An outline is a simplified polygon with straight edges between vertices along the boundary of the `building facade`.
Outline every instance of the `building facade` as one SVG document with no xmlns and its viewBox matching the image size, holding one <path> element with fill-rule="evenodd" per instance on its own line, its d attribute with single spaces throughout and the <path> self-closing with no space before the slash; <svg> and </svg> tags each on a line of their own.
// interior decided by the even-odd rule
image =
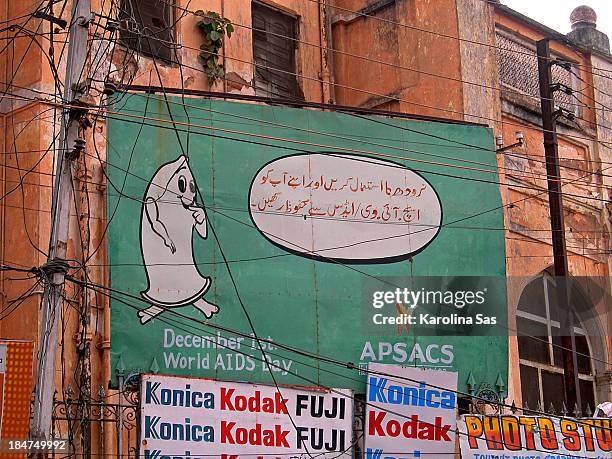
<svg viewBox="0 0 612 459">
<path fill-rule="evenodd" d="M 612 58 L 606 37 L 596 29 L 596 17 L 590 9 L 577 9 L 572 16 L 572 33 L 563 36 L 497 2 L 480 0 L 352 0 L 298 1 L 202 0 L 167 2 L 163 0 L 93 0 L 87 65 L 92 125 L 85 130 L 86 150 L 75 162 L 69 253 L 70 276 L 81 282 L 107 286 L 110 271 L 107 248 L 107 193 L 121 192 L 109 186 L 105 118 L 114 114 L 98 105 L 106 93 L 165 91 L 188 98 L 206 96 L 243 98 L 252 103 L 267 103 L 263 98 L 298 107 L 319 104 L 316 108 L 357 107 L 382 115 L 393 112 L 488 125 L 501 140 L 498 147 L 518 144 L 501 152 L 483 151 L 482 155 L 496 155 L 505 222 L 503 228 L 489 228 L 505 234 L 509 329 L 509 380 L 502 382 L 507 402 L 562 411 L 562 370 L 558 335 L 559 319 L 547 306 L 555 279 L 551 274 L 552 251 L 535 43 L 550 37 L 553 57 L 566 64 L 553 67 L 553 76 L 559 87 L 554 100 L 563 110 L 558 125 L 569 269 L 576 279 L 589 278 L 605 291 L 610 273 L 610 195 L 612 183 Z M 2 31 L 1 52 L 0 139 L 3 145 L 1 186 L 2 266 L 27 269 L 45 265 L 51 227 L 53 177 L 58 141 L 58 78 L 65 70 L 67 28 L 30 15 L 37 10 L 70 21 L 70 4 L 2 1 L 1 23 L 18 25 Z M 95 398 L 115 405 L 125 402 L 108 383 L 122 368 L 111 368 L 109 297 L 73 282 L 66 285 L 56 373 L 57 400 Z M 576 287 L 577 350 L 583 413 L 612 398 L 612 369 L 610 365 L 609 315 L 604 300 Z M 40 340 L 41 278 L 5 270 L 0 273 L 1 311 L 0 334 L 3 338 Z M 113 414 L 100 408 L 89 413 L 110 422 L 80 423 L 80 432 L 88 434 L 91 451 L 110 456 L 134 446 L 134 432 L 123 432 L 124 442 L 118 444 Z M 208 68 L 212 38 L 204 23 L 213 11 L 233 24 L 214 63 Z M 582 318 L 594 309 L 596 320 Z"/>
</svg>

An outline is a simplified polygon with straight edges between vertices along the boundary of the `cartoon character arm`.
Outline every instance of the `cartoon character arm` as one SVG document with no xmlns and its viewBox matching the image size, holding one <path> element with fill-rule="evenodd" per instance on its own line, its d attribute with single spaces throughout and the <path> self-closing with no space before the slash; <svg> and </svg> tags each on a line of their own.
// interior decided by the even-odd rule
<svg viewBox="0 0 612 459">
<path fill-rule="evenodd" d="M 194 218 L 195 222 L 195 228 L 198 233 L 203 239 L 207 239 L 207 219 L 205 209 L 202 207 L 191 207 L 190 209 Z"/>
<path fill-rule="evenodd" d="M 164 245 L 170 249 L 171 253 L 176 253 L 176 248 L 173 241 L 171 239 L 165 226 L 159 219 L 159 214 L 157 205 L 156 201 L 151 198 L 147 198 L 145 202 L 145 211 L 149 222 L 154 233 L 155 233 L 164 241 Z"/>
</svg>

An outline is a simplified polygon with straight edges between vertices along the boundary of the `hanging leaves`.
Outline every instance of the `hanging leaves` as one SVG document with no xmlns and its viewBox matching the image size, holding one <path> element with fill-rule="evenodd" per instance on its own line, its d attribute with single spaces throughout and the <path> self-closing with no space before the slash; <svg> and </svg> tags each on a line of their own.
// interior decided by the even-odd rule
<svg viewBox="0 0 612 459">
<path fill-rule="evenodd" d="M 225 69 L 219 61 L 219 51 L 223 46 L 225 37 L 230 38 L 235 28 L 228 19 L 221 17 L 217 12 L 197 10 L 195 14 L 203 18 L 196 23 L 203 35 L 204 40 L 200 47 L 201 52 L 199 56 L 204 68 L 204 71 L 207 75 L 210 86 L 218 79 L 223 77 L 225 73 Z"/>
</svg>

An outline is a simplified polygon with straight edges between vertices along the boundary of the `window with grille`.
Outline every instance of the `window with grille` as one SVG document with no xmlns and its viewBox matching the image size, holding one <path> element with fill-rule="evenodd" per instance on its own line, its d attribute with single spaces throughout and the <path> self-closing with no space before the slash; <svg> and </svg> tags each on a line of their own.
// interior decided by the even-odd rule
<svg viewBox="0 0 612 459">
<path fill-rule="evenodd" d="M 256 94 L 260 96 L 269 97 L 303 98 L 298 84 L 296 58 L 298 21 L 295 17 L 257 2 L 252 2 L 253 44 L 254 68 L 254 82 Z"/>
<path fill-rule="evenodd" d="M 175 60 L 173 44 L 174 40 L 173 25 L 174 9 L 170 0 L 121 0 L 121 10 L 119 16 L 121 23 L 120 42 L 127 47 L 147 56 L 167 62 L 171 62 Z"/>
<path fill-rule="evenodd" d="M 544 274 L 529 283 L 521 295 L 516 314 L 520 368 L 521 391 L 523 404 L 534 410 L 540 407 L 547 411 L 553 406 L 555 413 L 561 413 L 564 407 L 563 378 L 563 367 L 559 311 L 556 307 L 556 286 L 553 278 Z M 595 411 L 595 381 L 589 341 L 585 330 L 581 327 L 578 315 L 574 313 L 574 328 L 579 378 L 583 413 Z M 570 298 L 580 298 L 579 292 L 570 292 Z M 575 407 L 565 407 L 570 412 Z"/>
<path fill-rule="evenodd" d="M 538 74 L 538 63 L 535 45 L 520 42 L 518 38 L 509 38 L 507 33 L 497 30 L 496 35 L 496 55 L 500 82 L 525 95 L 531 96 L 534 105 L 539 105 L 540 98 Z M 578 106 L 579 101 L 576 97 L 557 91 L 554 96 L 555 104 L 579 116 Z M 553 83 L 560 83 L 575 90 L 572 72 L 558 66 L 552 66 Z"/>
</svg>

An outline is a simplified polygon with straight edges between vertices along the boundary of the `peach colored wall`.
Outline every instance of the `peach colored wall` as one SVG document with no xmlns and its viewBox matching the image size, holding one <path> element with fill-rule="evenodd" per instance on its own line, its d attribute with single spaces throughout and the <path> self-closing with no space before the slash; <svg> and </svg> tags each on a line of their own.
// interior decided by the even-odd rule
<svg viewBox="0 0 612 459">
<path fill-rule="evenodd" d="M 4 69 L 2 73 L 3 83 L 9 82 L 14 74 L 14 83 L 27 87 L 40 80 L 42 72 L 40 61 L 42 57 L 42 51 L 36 44 L 30 45 L 31 41 L 29 37 L 21 37 L 11 41 L 5 52 L 6 65 L 2 67 Z M 18 2 L 12 1 L 4 2 L 7 19 L 17 18 L 29 12 L 41 2 L 38 1 L 27 0 Z M 42 31 L 47 24 L 43 25 L 42 21 L 38 19 L 33 19 L 28 22 L 26 27 L 32 31 Z M 11 21 L 11 24 L 18 24 L 22 25 L 26 23 L 26 19 L 20 19 L 15 21 Z M 18 72 L 13 71 L 20 65 Z M 23 58 L 23 64 L 20 64 Z"/>
<path fill-rule="evenodd" d="M 5 140 L 2 145 L 2 151 L 10 154 L 2 154 L 4 169 L 4 185 L 6 192 L 16 189 L 2 200 L 4 210 L 3 245 L 3 263 L 12 266 L 29 267 L 36 266 L 47 260 L 36 248 L 46 252 L 49 240 L 43 242 L 49 217 L 48 204 L 45 200 L 50 184 L 50 177 L 44 173 L 50 169 L 50 163 L 43 162 L 24 178 L 25 172 L 33 167 L 39 159 L 39 154 L 34 152 L 41 149 L 40 135 L 41 121 L 29 122 L 41 112 L 41 105 L 35 104 L 15 111 L 4 118 L 5 128 Z M 0 322 L 0 333 L 6 338 L 36 339 L 38 331 L 37 313 L 40 296 L 36 294 L 26 300 L 15 313 Z M 17 298 L 33 283 L 29 280 L 23 281 L 12 280 L 26 275 L 12 272 L 3 272 L 5 302 Z M 14 154 L 14 150 L 33 153 L 22 153 Z M 14 136 L 23 130 L 14 142 Z M 24 186 L 18 186 L 22 180 Z"/>
<path fill-rule="evenodd" d="M 334 16 L 334 49 L 339 50 L 335 54 L 338 104 L 375 107 L 390 100 L 399 100 L 399 111 L 447 118 L 462 119 L 463 104 L 459 44 L 457 14 L 454 0 L 398 0 L 385 8 L 370 14 L 381 19 L 365 18 L 352 18 L 349 12 L 337 9 Z M 348 10 L 354 10 L 372 2 L 339 0 L 333 4 Z M 384 65 L 353 57 L 347 54 L 356 54 L 393 65 Z M 446 79 L 430 76 L 434 74 L 450 78 Z M 425 33 L 417 29 L 429 30 L 436 33 Z M 392 23 L 401 23 L 399 27 Z M 442 85 L 446 90 L 440 91 Z"/>
<path fill-rule="evenodd" d="M 176 40 L 183 45 L 178 57 L 183 65 L 182 79 L 178 66 L 158 63 L 156 71 L 153 60 L 142 56 L 132 62 L 132 72 L 135 76 L 134 84 L 160 86 L 158 70 L 164 86 L 168 87 L 235 92 L 254 94 L 253 82 L 254 68 L 251 37 L 252 33 L 251 0 L 195 0 L 178 2 L 177 14 L 185 16 L 176 24 Z M 323 88 L 328 88 L 322 77 L 322 48 L 327 45 L 321 41 L 321 19 L 319 15 L 319 7 L 316 2 L 295 0 L 261 2 L 298 17 L 298 31 L 297 64 L 299 76 L 298 81 L 307 101 L 323 102 Z M 226 77 L 218 80 L 210 87 L 198 56 L 200 52 L 199 47 L 202 42 L 201 34 L 196 25 L 199 19 L 192 13 L 198 10 L 219 12 L 233 23 L 235 30 L 230 39 L 226 39 L 226 47 L 221 51 L 226 70 Z M 123 53 L 116 51 L 113 61 L 117 63 L 122 61 Z"/>
<path fill-rule="evenodd" d="M 504 14 L 493 12 L 493 7 L 480 0 L 399 0 L 375 15 L 390 21 L 406 24 L 406 28 L 367 18 L 347 20 L 351 12 L 335 9 L 333 33 L 335 69 L 337 103 L 349 105 L 375 106 L 383 109 L 460 119 L 464 110 L 477 116 L 469 119 L 488 123 L 510 143 L 518 129 L 525 133 L 525 147 L 516 151 L 524 159 L 499 156 L 501 182 L 516 178 L 544 188 L 542 135 L 537 127 L 507 114 L 502 121 L 499 91 L 463 84 L 458 80 L 483 81 L 494 87 L 497 83 L 493 48 L 470 47 L 454 37 L 493 43 L 493 21 L 523 37 L 536 41 L 542 34 Z M 182 77 L 177 66 L 157 65 L 164 86 L 236 92 L 252 94 L 253 65 L 250 0 L 180 0 L 179 7 L 217 11 L 232 21 L 236 30 L 223 51 L 227 76 L 210 88 L 197 57 L 201 38 L 195 25 L 198 19 L 188 12 L 176 27 L 177 41 L 184 46 L 179 55 L 184 68 Z M 2 263 L 37 267 L 46 257 L 34 250 L 25 233 L 26 228 L 34 244 L 47 251 L 50 223 L 52 157 L 49 153 L 26 179 L 22 194 L 19 189 L 0 202 L 2 230 Z M 278 0 L 267 3 L 299 17 L 298 72 L 306 100 L 318 102 L 329 102 L 329 68 L 322 48 L 328 46 L 320 34 L 325 15 L 316 2 L 303 0 Z M 507 275 L 535 276 L 552 264 L 550 243 L 520 228 L 549 228 L 546 195 L 519 203 L 507 212 Z M 86 154 L 75 168 L 76 209 L 90 216 L 91 242 L 82 246 L 78 235 L 88 228 L 74 214 L 69 252 L 77 260 L 97 247 L 105 228 L 105 185 L 100 162 L 92 157 L 91 136 Z M 605 210 L 599 205 L 567 199 L 566 227 L 574 229 L 568 238 L 568 245 L 608 251 L 609 239 L 591 234 L 589 230 L 606 228 Z M 89 293 L 90 323 L 99 325 L 85 341 L 90 344 L 92 360 L 92 391 L 107 384 L 110 374 L 108 350 L 109 311 L 106 297 Z M 597 159 L 611 161 L 609 150 L 599 149 L 594 142 L 572 139 L 573 131 L 561 127 L 560 154 L 564 165 L 589 169 Z M 22 304 L 18 313 L 0 322 L 1 337 L 38 338 L 38 307 L 41 295 L 34 295 Z M 52 78 L 41 50 L 32 46 L 13 82 L 24 87 L 52 88 Z M 11 114 L 3 116 L 0 125 L 0 144 L 5 152 L 13 152 L 13 128 L 19 129 L 47 106 L 32 104 L 19 108 L 17 103 Z M 43 118 L 28 125 L 17 141 L 18 151 L 42 150 L 52 139 L 51 120 Z M 573 275 L 609 275 L 609 259 L 602 255 L 583 255 L 580 250 L 571 249 L 570 268 Z M 68 307 L 66 315 L 65 375 L 71 375 L 76 367 L 79 326 L 73 307 Z M 136 84 L 160 84 L 152 60 L 141 56 L 129 63 Z M 12 280 L 14 273 L 0 273 L 1 308 L 31 285 L 31 280 Z M 1 154 L 2 178 L 0 190 L 3 194 L 20 181 L 15 154 Z M 30 40 L 21 38 L 0 55 L 3 82 L 12 76 L 11 59 L 18 63 Z M 510 337 L 510 396 L 520 405 L 520 380 L 516 340 Z M 0 0 L 0 20 L 21 15 L 39 2 Z M 107 282 L 106 255 L 103 244 L 92 260 L 89 276 L 96 283 Z M 590 83 L 589 58 L 555 42 L 552 50 L 584 65 L 581 76 Z M 568 185 L 565 192 L 579 194 L 602 187 L 598 179 L 590 174 L 587 182 Z M 500 188 L 505 204 L 531 196 L 523 190 Z M 40 157 L 40 153 L 19 154 L 19 168 L 28 170 Z M 335 5 L 355 11 L 372 0 L 336 0 Z M 465 16 L 468 11 L 488 24 L 486 29 L 468 33 L 466 27 L 475 21 Z M 96 141 L 101 157 L 105 159 L 104 122 L 97 124 Z M 521 289 L 509 289 L 509 305 L 511 320 Z M 82 291 L 69 288 L 67 294 L 77 308 Z M 114 446 L 109 428 L 104 451 L 112 453 Z M 346 55 L 355 54 L 393 64 L 389 66 Z M 587 133 L 594 115 L 589 108 L 585 113 Z M 425 33 L 414 28 L 431 30 L 452 38 Z M 121 62 L 122 52 L 119 47 L 112 62 Z M 575 180 L 577 175 L 565 170 L 564 179 Z M 84 199 L 86 191 L 90 194 L 90 209 Z M 100 9 L 101 0 L 94 0 L 93 9 Z M 55 378 L 61 388 L 60 367 Z M 514 176 L 504 168 L 518 169 Z M 448 76 L 443 79 L 428 74 Z M 48 23 L 41 27 L 48 32 Z"/>
<path fill-rule="evenodd" d="M 588 54 L 583 54 L 558 41 L 551 40 L 550 44 L 551 54 L 562 57 L 567 60 L 578 64 L 578 68 L 577 72 L 585 82 L 585 95 L 582 99 L 581 103 L 587 106 L 583 115 L 586 121 L 590 123 L 594 122 L 594 114 L 592 105 L 593 95 L 593 87 L 592 89 L 593 77 L 590 67 L 590 59 Z M 516 19 L 496 10 L 495 20 L 497 25 L 511 32 L 517 36 L 534 43 L 546 37 L 543 33 L 523 23 Z"/>
<path fill-rule="evenodd" d="M 251 36 L 251 2 L 247 0 L 183 0 L 178 3 L 177 13 L 181 14 L 182 9 L 216 11 L 234 23 L 235 31 L 222 51 L 227 76 L 210 87 L 198 57 L 201 35 L 196 26 L 197 18 L 189 12 L 176 24 L 176 40 L 183 45 L 179 58 L 184 67 L 182 75 L 178 67 L 159 64 L 156 69 L 151 59 L 139 56 L 127 62 L 126 75 L 134 77 L 134 84 L 160 85 L 159 72 L 163 86 L 168 87 L 237 92 L 253 94 L 252 82 L 254 72 Z M 3 263 L 30 267 L 43 265 L 47 257 L 33 249 L 34 244 L 46 253 L 49 239 L 53 155 L 50 151 L 24 181 L 23 195 L 20 188 L 0 202 L 0 220 L 2 227 L 1 255 Z M 95 397 L 100 387 L 106 388 L 111 374 L 109 352 L 109 311 L 107 297 L 82 290 L 67 283 L 63 330 L 63 344 L 57 348 L 63 355 L 64 367 L 56 367 L 56 386 L 60 394 L 70 386 L 77 390 L 73 376 L 78 368 L 78 349 L 88 348 L 91 356 L 91 391 Z M 6 97 L 0 105 L 0 113 L 5 112 L 0 119 L 0 143 L 3 153 L 18 150 L 20 155 L 0 154 L 1 171 L 0 190 L 3 194 L 19 182 L 18 160 L 20 169 L 27 170 L 42 158 L 40 151 L 48 146 L 53 137 L 51 110 L 24 128 L 13 147 L 13 129 L 19 130 L 49 106 L 41 104 L 21 102 Z M 93 253 L 103 235 L 105 226 L 105 186 L 101 163 L 97 160 L 90 129 L 86 152 L 74 165 L 74 205 L 71 210 L 71 234 L 68 246 L 68 256 L 73 264 Z M 297 0 L 265 2 L 298 17 L 299 44 L 296 52 L 299 84 L 307 100 L 318 102 L 330 101 L 329 72 L 324 50 L 327 45 L 320 31 L 324 19 L 317 3 Z M 0 54 L 0 85 L 12 78 L 15 86 L 13 92 L 24 94 L 17 86 L 53 92 L 53 78 L 45 57 L 36 44 L 30 47 L 19 70 L 14 72 L 31 41 L 27 38 L 18 38 Z M 24 300 L 17 313 L 0 322 L 0 336 L 38 340 L 40 292 Z M 32 280 L 15 280 L 23 276 L 9 272 L 0 272 L 1 308 L 32 285 Z M 104 244 L 91 258 L 87 276 L 94 282 L 105 285 L 108 273 Z M 32 11 L 40 2 L 1 0 L 0 5 L 0 20 L 19 16 Z M 110 456 L 116 451 L 113 427 L 108 424 L 103 442 L 98 441 L 100 433 L 94 424 L 92 434 L 94 453 L 104 452 Z M 85 298 L 90 306 L 87 335 L 82 335 L 77 311 Z M 105 159 L 105 122 L 97 122 L 95 140 L 101 159 Z M 88 63 L 107 70 L 112 53 L 101 53 L 102 60 Z M 33 19 L 27 26 L 35 31 L 40 23 L 40 30 L 48 34 L 50 24 Z M 112 58 L 113 64 L 121 64 L 126 53 L 119 45 Z M 56 34 L 55 55 L 59 57 L 65 35 Z M 92 0 L 92 11 L 101 11 L 102 0 Z M 94 45 L 104 47 L 109 36 L 101 35 Z M 56 63 L 62 76 L 65 67 L 65 52 L 62 60 Z M 63 12 L 63 19 L 69 19 L 71 6 L 69 2 Z M 83 271 L 73 270 L 72 274 L 84 280 Z M 106 399 L 110 402 L 119 402 L 116 394 Z M 7 38 L 10 32 L 3 32 L 1 38 Z M 33 243 L 28 242 L 26 229 Z"/>
<path fill-rule="evenodd" d="M 521 201 L 506 211 L 507 243 L 507 276 L 535 276 L 552 265 L 552 251 L 549 232 L 539 234 L 524 228 L 550 229 L 547 193 L 534 198 L 535 192 L 522 189 L 503 187 L 502 196 L 505 203 Z M 605 207 L 599 202 L 565 196 L 564 201 L 566 230 L 570 273 L 575 276 L 609 276 L 609 260 L 605 253 L 611 245 L 607 235 L 592 233 L 606 228 Z M 592 75 L 590 69 L 590 57 L 553 40 L 550 47 L 553 53 L 578 64 L 580 77 L 586 82 L 580 85 L 586 91 L 580 102 L 586 106 L 579 121 L 580 130 L 559 123 L 559 148 L 560 164 L 593 172 L 600 166 L 597 161 L 602 160 L 598 144 L 588 138 L 597 136 L 594 126 Z M 521 130 L 525 135 L 525 147 L 515 149 L 516 157 L 505 156 L 500 162 L 501 166 L 519 170 L 513 173 L 507 170 L 500 171 L 502 181 L 519 180 L 519 183 L 546 189 L 542 129 L 514 115 L 506 114 L 501 123 L 496 126 L 496 133 L 503 134 L 507 144 L 514 142 L 514 132 Z M 587 174 L 581 179 L 575 171 L 562 167 L 562 178 L 566 183 L 563 189 L 567 194 L 588 195 L 595 190 L 603 197 L 601 176 Z M 542 32 L 496 9 L 495 22 L 497 26 L 521 38 L 534 43 L 544 37 Z M 520 375 L 518 369 L 518 350 L 516 338 L 510 338 L 510 391 L 520 403 Z M 509 314 L 512 319 L 522 288 L 521 283 L 513 283 L 509 289 Z M 610 315 L 603 313 L 601 324 L 604 330 L 609 330 Z M 609 340 L 603 339 L 608 348 L 607 355 L 603 360 L 610 360 Z"/>
<path fill-rule="evenodd" d="M 495 128 L 500 127 L 495 121 L 501 119 L 500 85 L 496 59 L 495 38 L 494 5 L 480 0 L 457 0 L 457 15 L 459 23 L 459 30 L 461 57 L 461 78 L 463 82 L 463 109 L 466 114 L 464 120 L 489 125 Z M 478 27 L 473 26 L 478 23 Z"/>
</svg>

